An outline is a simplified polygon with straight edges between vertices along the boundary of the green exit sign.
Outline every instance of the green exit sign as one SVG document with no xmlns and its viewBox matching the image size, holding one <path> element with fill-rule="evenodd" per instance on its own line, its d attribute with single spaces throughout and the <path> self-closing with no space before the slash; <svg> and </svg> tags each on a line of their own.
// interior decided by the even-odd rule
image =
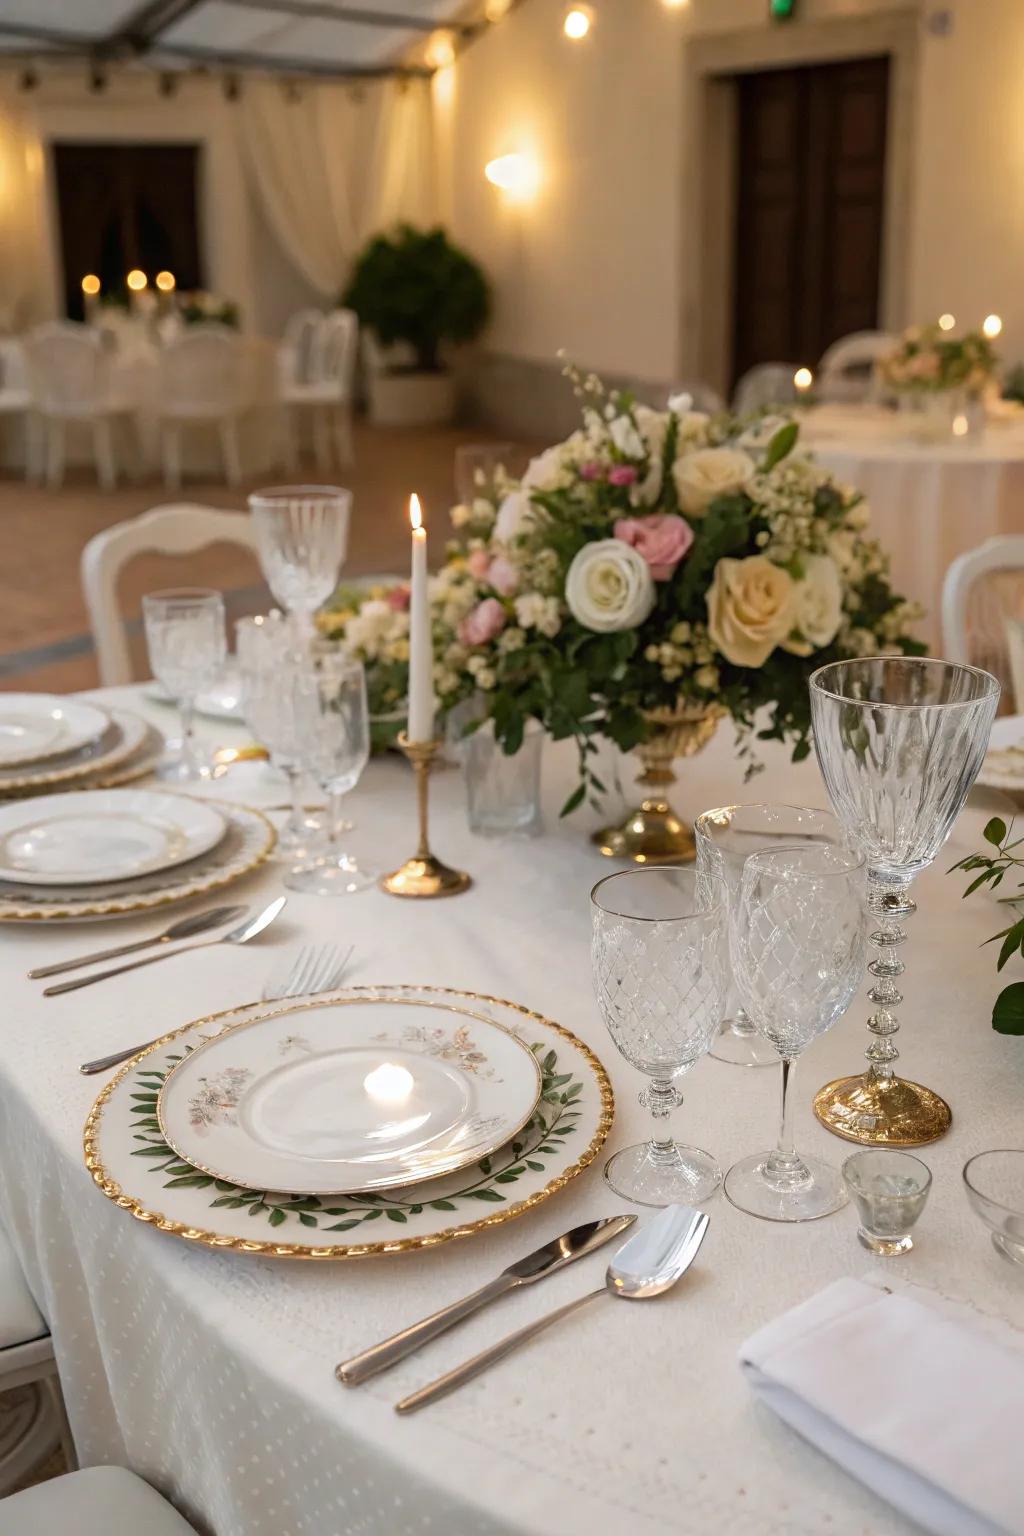
<svg viewBox="0 0 1024 1536">
<path fill-rule="evenodd" d="M 792 19 L 795 14 L 797 6 L 797 0 L 769 0 L 769 15 L 772 20 L 782 21 Z"/>
</svg>

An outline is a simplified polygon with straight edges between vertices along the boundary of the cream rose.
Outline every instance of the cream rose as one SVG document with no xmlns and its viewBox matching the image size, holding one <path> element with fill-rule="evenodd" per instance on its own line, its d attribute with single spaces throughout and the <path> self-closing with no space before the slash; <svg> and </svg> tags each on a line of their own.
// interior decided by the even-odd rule
<svg viewBox="0 0 1024 1536">
<path fill-rule="evenodd" d="M 647 562 L 634 548 L 615 538 L 593 542 L 583 547 L 574 558 L 567 573 L 565 590 L 566 602 L 574 618 L 586 629 L 604 632 L 615 632 L 634 628 L 643 623 L 652 611 L 656 597 L 654 582 Z"/>
<path fill-rule="evenodd" d="M 755 463 L 748 454 L 737 448 L 720 447 L 701 449 L 685 454 L 676 460 L 673 473 L 681 510 L 689 517 L 703 516 L 712 501 L 721 496 L 740 490 L 748 484 L 755 472 Z"/>
<path fill-rule="evenodd" d="M 799 639 L 791 635 L 781 643 L 784 649 L 797 656 L 806 656 L 834 641 L 842 619 L 842 585 L 836 562 L 826 555 L 803 556 L 805 576 L 795 584 L 793 611 L 793 630 L 799 633 Z"/>
<path fill-rule="evenodd" d="M 753 556 L 740 560 L 722 557 L 716 564 L 712 586 L 707 593 L 708 631 L 712 643 L 734 666 L 761 667 L 776 646 L 788 637 L 794 626 L 794 582 L 789 573 L 763 556 Z"/>
<path fill-rule="evenodd" d="M 494 538 L 502 544 L 508 544 L 520 534 L 527 531 L 535 515 L 531 503 L 529 491 L 520 489 L 506 495 L 500 504 L 494 527 Z"/>
</svg>

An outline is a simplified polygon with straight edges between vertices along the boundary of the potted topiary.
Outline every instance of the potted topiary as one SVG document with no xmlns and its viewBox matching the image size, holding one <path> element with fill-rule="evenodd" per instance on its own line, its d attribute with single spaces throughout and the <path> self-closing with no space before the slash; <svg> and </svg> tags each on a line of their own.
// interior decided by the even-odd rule
<svg viewBox="0 0 1024 1536">
<path fill-rule="evenodd" d="M 359 259 L 341 302 L 356 312 L 367 334 L 368 389 L 371 420 L 381 425 L 428 425 L 450 421 L 455 413 L 454 376 L 445 365 L 444 347 L 471 342 L 483 329 L 489 310 L 489 290 L 481 268 L 464 252 L 452 244 L 441 227 L 423 232 L 406 223 L 393 235 L 372 238 Z"/>
</svg>

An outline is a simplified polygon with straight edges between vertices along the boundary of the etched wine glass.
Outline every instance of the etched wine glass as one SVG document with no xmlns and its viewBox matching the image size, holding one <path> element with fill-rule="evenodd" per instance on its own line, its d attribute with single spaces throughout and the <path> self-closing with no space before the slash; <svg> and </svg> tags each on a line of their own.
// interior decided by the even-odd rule
<svg viewBox="0 0 1024 1536">
<path fill-rule="evenodd" d="M 738 898 L 744 865 L 749 854 L 768 848 L 809 843 L 841 843 L 846 840 L 836 817 L 829 811 L 801 807 L 760 803 L 724 806 L 706 811 L 694 822 L 698 877 L 718 892 L 717 901 L 730 910 Z M 756 1030 L 740 1004 L 734 981 L 728 980 L 724 1020 L 708 1054 L 716 1059 L 741 1066 L 771 1066 L 777 1064 L 778 1053 Z"/>
<path fill-rule="evenodd" d="M 840 1208 L 847 1198 L 840 1171 L 824 1161 L 795 1151 L 790 1126 L 790 1078 L 794 1062 L 816 1038 L 834 1026 L 851 1002 L 863 973 L 866 931 L 864 857 L 843 844 L 818 843 L 764 850 L 751 854 L 745 862 L 739 893 L 730 913 L 730 954 L 740 1000 L 754 1026 L 782 1059 L 780 1131 L 774 1151 L 741 1158 L 728 1172 L 725 1182 L 726 1197 L 738 1208 L 767 1220 L 794 1222 L 816 1219 Z"/>
<path fill-rule="evenodd" d="M 261 567 L 274 598 L 292 618 L 299 633 L 309 639 L 314 634 L 314 614 L 336 588 L 346 552 L 352 496 L 348 490 L 337 487 L 311 485 L 274 487 L 251 494 L 248 501 L 257 541 Z"/>
<path fill-rule="evenodd" d="M 305 651 L 296 646 L 290 627 L 279 612 L 240 619 L 236 625 L 236 650 L 241 686 L 241 700 L 245 721 L 260 744 L 268 750 L 272 766 L 284 774 L 289 784 L 291 803 L 289 817 L 278 832 L 277 849 L 282 857 L 296 862 L 314 852 L 323 834 L 319 821 L 305 809 L 302 746 L 301 688 L 309 663 Z"/>
<path fill-rule="evenodd" d="M 874 1008 L 869 1020 L 868 1072 L 831 1081 L 814 1097 L 815 1114 L 827 1128 L 848 1140 L 867 1144 L 920 1145 L 944 1135 L 953 1118 L 948 1104 L 933 1090 L 895 1076 L 897 1009 L 904 999 L 895 984 L 906 968 L 897 953 L 906 936 L 900 923 L 917 909 L 909 893 L 913 878 L 932 863 L 951 831 L 983 762 L 1000 691 L 998 680 L 980 669 L 933 659 L 888 656 L 831 663 L 817 670 L 809 679 L 815 749 L 830 800 L 850 840 L 865 853 L 869 874 L 869 907 L 877 926 L 869 937 L 878 954 L 867 967 L 874 981 L 867 995 Z"/>
<path fill-rule="evenodd" d="M 699 1204 L 717 1191 L 723 1177 L 717 1161 L 708 1152 L 676 1142 L 667 1132 L 667 1116 L 683 1101 L 675 1083 L 708 1049 L 720 1023 L 724 989 L 726 938 L 724 912 L 718 905 L 701 906 L 695 872 L 657 866 L 609 875 L 592 889 L 592 969 L 599 1008 L 616 1047 L 627 1060 L 651 1080 L 639 1097 L 655 1119 L 651 1140 L 619 1151 L 606 1164 L 603 1175 L 613 1191 L 642 1205 Z"/>
<path fill-rule="evenodd" d="M 197 695 L 213 685 L 223 668 L 226 656 L 225 608 L 221 592 L 198 588 L 181 588 L 146 594 L 142 600 L 144 625 L 151 671 L 175 701 L 181 716 L 182 735 L 179 753 L 158 765 L 157 777 L 185 785 L 197 783 L 209 776 L 209 765 L 201 760 L 195 741 L 194 720 Z"/>
<path fill-rule="evenodd" d="M 292 870 L 284 882 L 289 889 L 323 896 L 351 894 L 368 888 L 377 878 L 340 845 L 347 825 L 341 814 L 342 797 L 356 786 L 369 759 L 370 737 L 364 665 L 336 649 L 318 648 L 311 652 L 308 662 L 297 670 L 294 687 L 295 703 L 303 764 L 328 796 L 327 839 L 315 859 Z"/>
</svg>

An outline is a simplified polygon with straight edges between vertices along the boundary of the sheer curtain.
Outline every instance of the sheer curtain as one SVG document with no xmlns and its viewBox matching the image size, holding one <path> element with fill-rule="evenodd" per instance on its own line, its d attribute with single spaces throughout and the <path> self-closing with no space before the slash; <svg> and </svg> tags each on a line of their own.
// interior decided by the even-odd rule
<svg viewBox="0 0 1024 1536">
<path fill-rule="evenodd" d="M 326 299 L 335 299 L 363 242 L 371 234 L 401 219 L 426 224 L 436 213 L 430 96 L 427 81 L 385 81 L 368 85 L 303 86 L 298 99 L 291 99 L 276 82 L 251 82 L 243 93 L 239 123 L 247 177 L 284 252 L 309 284 Z"/>
<path fill-rule="evenodd" d="M 33 116 L 15 102 L 0 99 L 0 332 L 17 332 L 50 313 L 44 215 L 44 156 Z"/>
</svg>

